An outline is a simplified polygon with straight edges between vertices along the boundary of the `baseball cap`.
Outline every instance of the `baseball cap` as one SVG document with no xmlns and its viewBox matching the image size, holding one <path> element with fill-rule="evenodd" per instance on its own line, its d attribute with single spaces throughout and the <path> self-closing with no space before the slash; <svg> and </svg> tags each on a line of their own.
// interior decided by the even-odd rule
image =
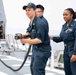
<svg viewBox="0 0 76 75">
<path fill-rule="evenodd" d="M 23 6 L 23 10 L 26 10 L 26 8 L 32 8 L 36 9 L 36 5 L 35 4 L 30 2 L 31 3 L 27 3 L 29 4 Z"/>
</svg>

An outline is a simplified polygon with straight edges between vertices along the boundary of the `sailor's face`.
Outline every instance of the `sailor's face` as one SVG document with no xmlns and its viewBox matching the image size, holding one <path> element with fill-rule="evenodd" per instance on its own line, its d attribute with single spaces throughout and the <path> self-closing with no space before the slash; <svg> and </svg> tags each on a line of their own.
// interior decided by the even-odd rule
<svg viewBox="0 0 76 75">
<path fill-rule="evenodd" d="M 63 13 L 63 18 L 66 22 L 72 19 L 73 15 L 69 12 L 71 11 L 65 10 Z"/>
<path fill-rule="evenodd" d="M 35 16 L 35 10 L 32 8 L 26 8 L 26 14 L 30 19 L 34 14 Z"/>
<path fill-rule="evenodd" d="M 40 8 L 36 8 L 36 16 L 39 17 L 43 16 L 43 12 Z"/>
</svg>

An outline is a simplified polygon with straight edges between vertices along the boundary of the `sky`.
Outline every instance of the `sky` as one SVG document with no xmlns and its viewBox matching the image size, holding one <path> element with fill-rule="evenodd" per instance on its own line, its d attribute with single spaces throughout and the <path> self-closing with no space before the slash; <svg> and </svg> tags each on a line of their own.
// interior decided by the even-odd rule
<svg viewBox="0 0 76 75">
<path fill-rule="evenodd" d="M 67 7 L 71 7 L 75 9 L 76 5 L 76 1 L 74 0 L 3 0 L 3 2 L 6 18 L 6 34 L 11 34 L 20 33 L 18 32 L 25 34 L 27 28 L 29 23 L 29 20 L 25 13 L 26 12 L 22 10 L 23 5 L 26 5 L 30 2 L 32 2 L 36 4 L 37 6 L 37 4 L 41 4 L 45 7 L 44 16 L 48 21 L 49 23 L 49 31 L 50 29 L 49 34 L 51 35 L 56 34 L 54 35 L 59 35 L 61 28 L 64 23 L 63 17 L 63 13 L 64 9 L 69 8 Z"/>
<path fill-rule="evenodd" d="M 64 9 L 69 8 L 67 7 L 71 7 L 75 9 L 76 9 L 75 5 L 76 1 L 74 0 L 46 0 L 48 1 L 44 0 L 46 1 L 42 0 L 12 0 L 6 1 L 8 0 L 3 0 L 3 2 L 6 18 L 6 33 L 9 34 L 14 34 L 18 32 L 25 34 L 23 33 L 25 33 L 29 23 L 29 20 L 25 13 L 26 12 L 22 10 L 23 5 L 27 5 L 29 2 L 32 2 L 36 4 L 37 5 L 38 4 L 42 4 L 45 8 L 44 17 L 48 20 L 49 24 L 49 31 L 50 29 L 49 34 L 53 34 L 51 35 L 56 34 L 57 35 L 56 31 L 57 31 L 59 35 L 61 28 L 64 23 L 63 17 L 63 13 Z"/>
<path fill-rule="evenodd" d="M 6 30 L 6 35 L 9 34 L 13 34 L 13 35 L 17 33 L 20 33 L 25 34 L 25 33 L 30 21 L 26 15 L 24 10 L 22 10 L 22 8 L 23 6 L 28 4 L 30 2 L 37 4 L 35 5 L 39 4 L 43 5 L 45 9 L 44 13 L 44 17 L 48 20 L 49 26 L 49 35 L 59 35 L 60 32 L 63 24 L 65 23 L 63 19 L 63 11 L 67 8 L 73 8 L 76 12 L 76 0 L 2 0 L 3 2 L 4 10 L 5 12 L 6 22 L 5 26 L 6 24 L 5 32 Z M 63 49 L 64 45 L 63 47 L 63 44 L 59 43 L 60 44 L 57 44 L 53 42 L 52 42 L 54 46 L 52 46 L 52 48 L 53 50 L 58 49 L 60 50 Z"/>
</svg>

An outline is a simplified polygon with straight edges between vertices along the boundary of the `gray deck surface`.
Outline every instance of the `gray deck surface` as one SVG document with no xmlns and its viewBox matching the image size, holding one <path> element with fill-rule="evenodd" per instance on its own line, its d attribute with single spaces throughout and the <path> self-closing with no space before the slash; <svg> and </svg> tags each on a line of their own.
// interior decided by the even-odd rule
<svg viewBox="0 0 76 75">
<path fill-rule="evenodd" d="M 4 54 L 3 55 L 1 51 L 0 53 L 0 59 L 2 59 L 5 63 L 9 65 L 15 69 L 17 69 L 21 64 L 24 58 L 25 52 L 16 52 L 9 54 L 11 55 Z M 18 70 L 20 71 L 15 72 L 5 66 L 0 62 L 0 75 L 31 75 L 30 70 L 30 60 L 31 60 L 29 56 L 25 64 L 22 68 L 23 69 Z M 47 64 L 46 69 L 46 75 L 65 75 L 63 70 L 55 69 L 51 69 Z"/>
</svg>

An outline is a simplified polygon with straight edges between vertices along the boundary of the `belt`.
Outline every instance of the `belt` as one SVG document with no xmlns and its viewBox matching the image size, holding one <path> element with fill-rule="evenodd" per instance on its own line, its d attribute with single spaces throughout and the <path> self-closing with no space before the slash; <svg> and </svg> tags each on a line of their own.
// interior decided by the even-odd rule
<svg viewBox="0 0 76 75">
<path fill-rule="evenodd" d="M 50 46 L 50 44 L 42 44 L 40 45 L 34 45 L 35 48 L 38 48 L 44 46 Z"/>
<path fill-rule="evenodd" d="M 64 46 L 68 46 L 74 44 L 74 42 L 70 42 L 66 44 L 64 44 Z"/>
</svg>

